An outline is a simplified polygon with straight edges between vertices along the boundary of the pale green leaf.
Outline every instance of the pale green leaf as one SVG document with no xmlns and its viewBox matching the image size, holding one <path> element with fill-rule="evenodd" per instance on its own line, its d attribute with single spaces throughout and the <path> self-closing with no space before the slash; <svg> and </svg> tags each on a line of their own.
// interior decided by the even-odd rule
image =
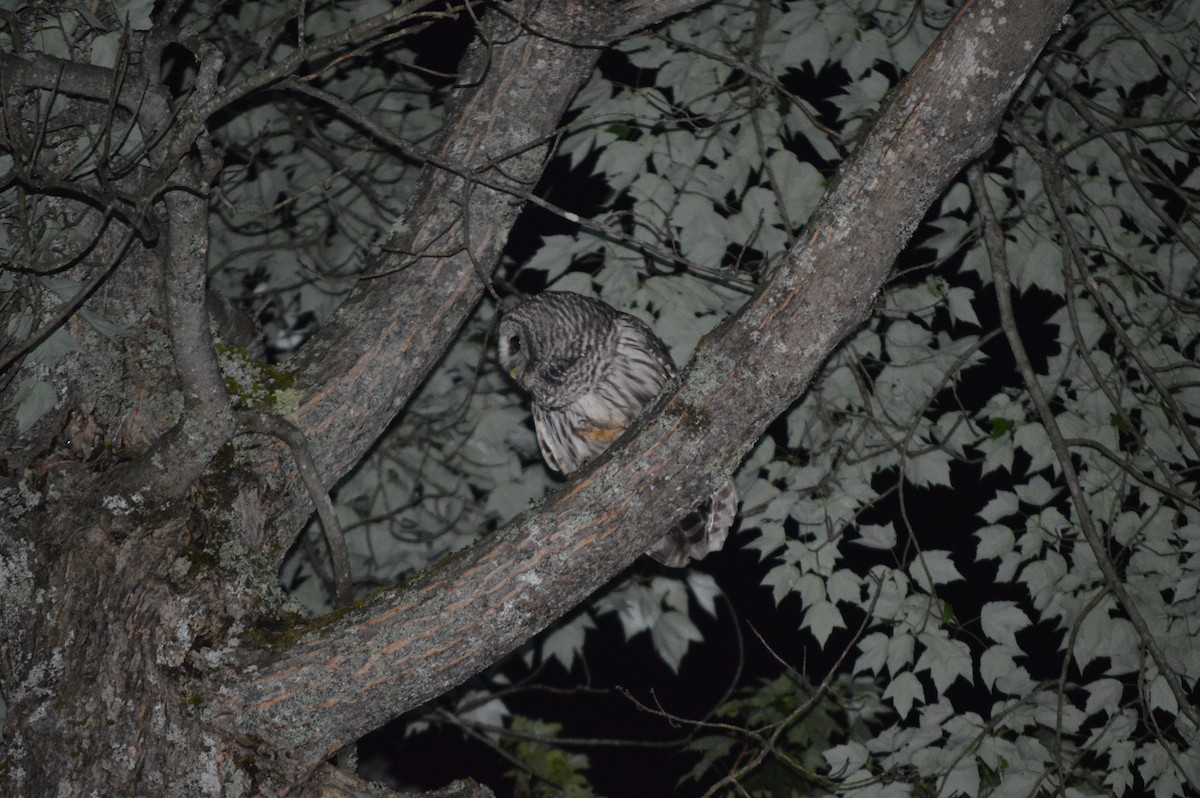
<svg viewBox="0 0 1200 798">
<path fill-rule="evenodd" d="M 581 612 L 573 619 L 550 632 L 542 641 L 541 654 L 544 660 L 557 660 L 567 671 L 571 669 L 576 658 L 581 654 L 587 633 L 596 627 L 588 612 Z"/>
<path fill-rule="evenodd" d="M 977 558 L 981 560 L 998 558 L 1012 551 L 1015 543 L 1015 536 L 1012 529 L 1003 525 L 993 524 L 982 528 L 975 532 L 975 536 L 979 539 L 976 552 Z"/>
<path fill-rule="evenodd" d="M 481 690 L 469 690 L 458 700 L 459 717 L 469 722 L 489 727 L 502 728 L 511 713 L 503 701 L 497 698 L 487 698 L 487 693 Z M 490 736 L 494 736 L 495 732 L 487 732 Z"/>
<path fill-rule="evenodd" d="M 932 550 L 921 553 L 910 565 L 908 571 L 914 582 L 926 591 L 932 591 L 935 585 L 946 584 L 963 578 L 951 559 L 950 552 L 941 550 Z"/>
<path fill-rule="evenodd" d="M 800 574 L 794 566 L 787 564 L 782 564 L 772 568 L 762 580 L 762 584 L 771 589 L 773 598 L 777 604 L 798 588 L 800 578 Z"/>
<path fill-rule="evenodd" d="M 861 652 L 854 665 L 854 673 L 860 673 L 868 670 L 877 675 L 881 672 L 887 658 L 889 637 L 881 633 L 875 632 L 862 637 L 857 646 Z"/>
<path fill-rule="evenodd" d="M 869 751 L 862 744 L 854 742 L 834 746 L 826 750 L 822 754 L 831 773 L 840 774 L 860 770 L 869 760 Z"/>
<path fill-rule="evenodd" d="M 703 610 L 711 616 L 716 617 L 716 601 L 723 593 L 713 577 L 706 573 L 692 569 L 687 572 L 686 580 L 687 586 L 692 595 Z"/>
<path fill-rule="evenodd" d="M 116 65 L 119 45 L 123 35 L 123 31 L 115 30 L 95 36 L 92 42 L 91 59 L 91 64 L 98 67 L 111 68 Z"/>
<path fill-rule="evenodd" d="M 887 550 L 896 546 L 896 535 L 892 522 L 880 525 L 866 524 L 858 526 L 859 536 L 853 541 L 860 545 L 870 548 Z"/>
<path fill-rule="evenodd" d="M 887 664 L 889 673 L 895 675 L 911 666 L 914 660 L 916 639 L 912 634 L 898 629 L 891 637 L 888 642 Z"/>
<path fill-rule="evenodd" d="M 1013 601 L 994 601 L 984 604 L 981 613 L 981 625 L 984 632 L 988 637 L 1000 644 L 1017 647 L 1016 633 L 1025 629 L 1031 625 L 1029 617 Z"/>
<path fill-rule="evenodd" d="M 974 309 L 973 304 L 975 293 L 971 290 L 964 287 L 954 287 L 947 292 L 947 304 L 951 318 L 955 321 L 981 326 Z"/>
<path fill-rule="evenodd" d="M 1016 485 L 1014 490 L 1021 501 L 1037 507 L 1041 507 L 1054 500 L 1059 491 L 1041 476 L 1034 476 L 1027 483 Z"/>
<path fill-rule="evenodd" d="M 1016 514 L 1020 508 L 1017 495 L 1012 492 L 1000 490 L 985 506 L 978 514 L 982 519 L 990 523 L 995 523 L 1002 519 Z"/>
<path fill-rule="evenodd" d="M 925 697 L 924 688 L 919 679 L 910 671 L 906 671 L 895 676 L 890 680 L 883 694 L 883 698 L 892 702 L 900 719 L 906 718 L 915 704 L 924 703 Z"/>
<path fill-rule="evenodd" d="M 1014 433 L 1014 443 L 1029 455 L 1031 460 L 1028 473 L 1033 473 L 1049 466 L 1057 466 L 1057 461 L 1048 437 L 1041 423 L 1027 423 L 1019 426 Z"/>
<path fill-rule="evenodd" d="M 822 600 L 806 607 L 801 627 L 809 629 L 820 645 L 824 646 L 833 630 L 837 628 L 847 628 L 841 613 L 831 601 Z"/>
<path fill-rule="evenodd" d="M 135 31 L 145 31 L 150 29 L 153 24 L 151 16 L 154 5 L 154 0 L 112 0 L 114 9 L 122 22 L 127 22 L 130 28 Z"/>
<path fill-rule="evenodd" d="M 651 630 L 651 637 L 655 650 L 663 660 L 672 670 L 677 672 L 683 657 L 690 645 L 703 639 L 699 631 L 686 614 L 674 610 L 670 610 L 663 613 Z"/>
<path fill-rule="evenodd" d="M 99 333 L 111 341 L 117 341 L 130 335 L 128 330 L 110 321 L 101 314 L 87 307 L 82 307 L 79 314 Z"/>
<path fill-rule="evenodd" d="M 40 364 L 48 368 L 53 368 L 67 355 L 84 351 L 66 327 L 60 327 L 52 333 L 27 356 L 27 360 Z"/>
<path fill-rule="evenodd" d="M 979 795 L 980 781 L 980 776 L 978 767 L 973 756 L 956 757 L 949 772 L 942 782 L 938 795 L 943 796 L 952 796 L 961 795 L 973 798 Z"/>
<path fill-rule="evenodd" d="M 1107 715 L 1113 715 L 1119 711 L 1124 688 L 1118 680 L 1110 678 L 1103 678 L 1093 681 L 1085 687 L 1088 696 L 1085 706 L 1085 712 L 1089 715 L 1102 711 Z"/>
<path fill-rule="evenodd" d="M 1179 706 L 1174 693 L 1163 676 L 1159 674 L 1152 679 L 1148 686 L 1148 705 L 1153 710 L 1159 710 L 1171 716 L 1179 715 Z"/>
<path fill-rule="evenodd" d="M 918 635 L 918 640 L 925 648 L 914 667 L 915 671 L 928 670 L 931 676 L 938 694 L 943 696 L 946 691 L 956 680 L 961 679 L 969 683 L 973 681 L 973 663 L 969 648 L 964 642 L 947 638 L 940 631 L 936 633 L 925 632 Z"/>
<path fill-rule="evenodd" d="M 939 448 L 928 450 L 917 456 L 908 457 L 904 461 L 904 475 L 907 480 L 917 487 L 929 488 L 938 486 L 949 487 L 951 483 L 951 474 L 950 467 L 953 460 L 952 455 L 947 451 Z"/>
</svg>

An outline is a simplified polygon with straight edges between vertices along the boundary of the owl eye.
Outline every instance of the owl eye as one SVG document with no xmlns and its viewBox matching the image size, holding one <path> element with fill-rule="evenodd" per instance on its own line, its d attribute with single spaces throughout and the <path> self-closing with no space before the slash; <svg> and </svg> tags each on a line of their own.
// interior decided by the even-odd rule
<svg viewBox="0 0 1200 798">
<path fill-rule="evenodd" d="M 519 335 L 512 335 L 508 341 L 508 346 L 510 353 L 515 355 L 521 351 L 521 339 Z"/>
</svg>

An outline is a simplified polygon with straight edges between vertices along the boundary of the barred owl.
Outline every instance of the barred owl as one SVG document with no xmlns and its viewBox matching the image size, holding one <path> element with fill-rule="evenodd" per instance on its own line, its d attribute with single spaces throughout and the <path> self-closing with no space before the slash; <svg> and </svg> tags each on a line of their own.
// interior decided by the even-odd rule
<svg viewBox="0 0 1200 798">
<path fill-rule="evenodd" d="M 587 464 L 608 447 L 658 394 L 663 383 L 675 374 L 675 366 L 663 343 L 641 319 L 617 311 L 604 303 L 570 292 L 544 292 L 520 303 L 504 316 L 499 326 L 499 363 L 531 397 L 534 422 L 541 453 L 550 467 L 566 475 Z M 705 500 L 648 550 L 648 554 L 668 566 L 681 567 L 722 547 L 735 516 L 739 498 L 733 482 L 727 479 Z"/>
</svg>

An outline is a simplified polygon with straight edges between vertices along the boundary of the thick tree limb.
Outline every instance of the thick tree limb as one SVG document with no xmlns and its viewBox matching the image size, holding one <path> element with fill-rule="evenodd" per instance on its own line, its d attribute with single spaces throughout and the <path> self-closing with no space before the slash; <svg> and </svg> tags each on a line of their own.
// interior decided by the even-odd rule
<svg viewBox="0 0 1200 798">
<path fill-rule="evenodd" d="M 143 137 L 149 141 L 163 134 L 172 118 L 169 102 L 163 94 L 151 91 L 146 83 L 132 80 L 118 83 L 115 72 L 108 68 L 76 63 L 38 52 L 20 54 L 0 53 L 0 93 L 29 88 L 57 91 L 67 95 L 100 101 L 110 101 L 137 117 L 143 128 Z"/>
<path fill-rule="evenodd" d="M 299 641 L 283 656 L 226 691 L 213 705 L 230 734 L 266 743 L 258 749 L 288 753 L 271 766 L 290 779 L 309 772 L 341 746 L 396 715 L 440 695 L 508 653 L 586 597 L 643 552 L 660 531 L 685 513 L 739 460 L 772 421 L 799 397 L 823 359 L 868 313 L 892 262 L 935 198 L 964 166 L 989 147 L 1005 108 L 1070 3 L 1066 0 L 977 0 L 964 6 L 896 91 L 854 156 L 848 161 L 783 264 L 734 319 L 714 332 L 657 411 L 605 456 L 535 508 L 411 586 L 389 592 Z"/>
<path fill-rule="evenodd" d="M 167 327 L 177 372 L 183 392 L 183 412 L 178 422 L 158 439 L 148 454 L 129 467 L 115 472 L 131 492 L 176 498 L 188 491 L 236 429 L 236 421 L 214 349 L 207 304 L 208 198 L 175 188 L 163 198 L 169 214 L 162 294 L 167 318 Z"/>
</svg>

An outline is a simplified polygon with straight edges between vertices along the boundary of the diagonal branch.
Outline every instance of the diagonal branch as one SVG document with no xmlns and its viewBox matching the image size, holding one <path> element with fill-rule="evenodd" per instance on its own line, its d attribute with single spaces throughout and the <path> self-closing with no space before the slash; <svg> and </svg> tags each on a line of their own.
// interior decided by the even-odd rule
<svg viewBox="0 0 1200 798">
<path fill-rule="evenodd" d="M 1037 378 L 1016 325 L 1011 295 L 1012 285 L 1007 263 L 1003 233 L 988 200 L 981 170 L 973 169 L 967 174 L 971 189 L 985 223 L 984 238 L 992 270 L 1002 324 L 1019 371 L 1031 398 L 1062 471 L 1083 535 L 1095 558 L 1108 591 L 1113 595 L 1135 629 L 1183 712 L 1196 725 L 1200 725 L 1200 718 L 1180 680 L 1176 670 L 1162 649 L 1137 605 L 1127 591 L 1094 520 L 1073 462 L 1070 448 L 1057 422 L 1055 413 Z"/>
<path fill-rule="evenodd" d="M 845 165 L 787 259 L 735 318 L 715 331 L 656 410 L 594 464 L 536 507 L 411 585 L 385 593 L 297 641 L 276 661 L 248 675 L 212 703 L 217 722 L 234 738 L 257 741 L 255 754 L 287 752 L 261 769 L 291 778 L 306 775 L 351 739 L 445 692 L 504 656 L 587 597 L 644 551 L 661 530 L 679 518 L 731 470 L 769 424 L 799 397 L 824 357 L 867 315 L 893 261 L 932 202 L 963 167 L 989 147 L 1005 108 L 1068 6 L 1070 0 L 977 0 L 967 3 L 892 96 L 856 153 Z"/>
</svg>

